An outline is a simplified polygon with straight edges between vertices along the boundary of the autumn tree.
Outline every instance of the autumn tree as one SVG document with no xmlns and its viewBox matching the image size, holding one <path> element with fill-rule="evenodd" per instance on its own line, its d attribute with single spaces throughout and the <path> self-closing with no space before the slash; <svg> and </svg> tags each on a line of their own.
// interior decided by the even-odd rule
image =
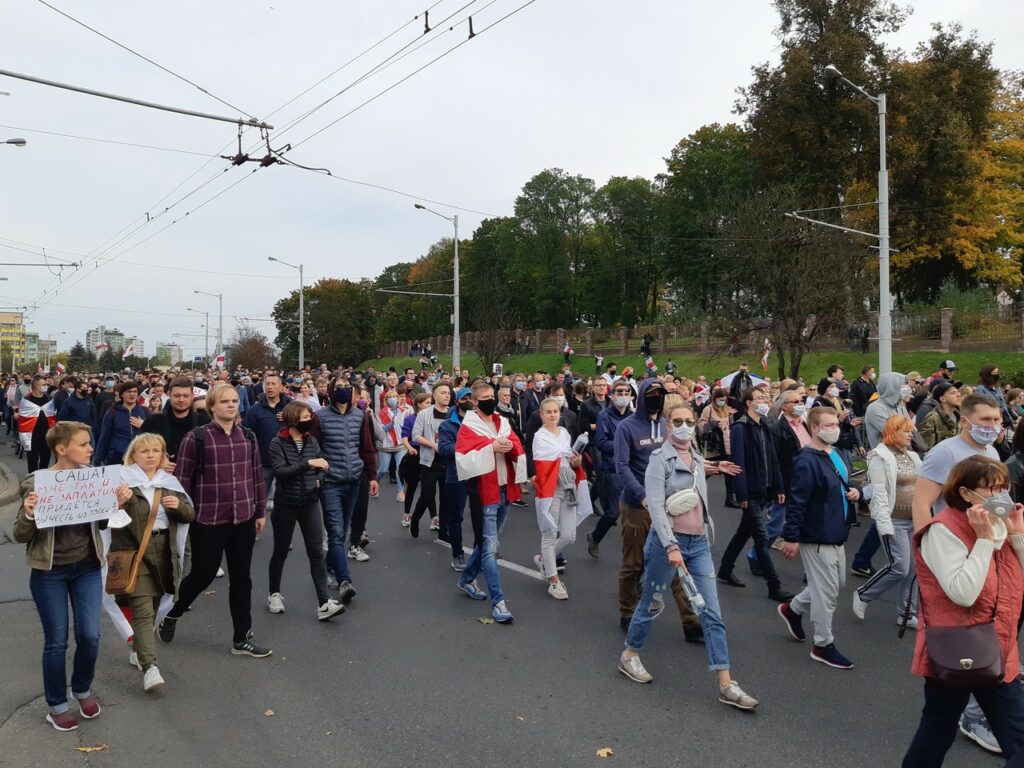
<svg viewBox="0 0 1024 768">
<path fill-rule="evenodd" d="M 372 289 L 372 282 L 358 283 L 347 280 L 323 279 L 305 289 L 305 352 L 307 359 L 325 362 L 331 367 L 341 364 L 354 365 L 371 356 L 373 351 L 373 319 L 370 309 L 369 293 Z M 281 350 L 281 365 L 287 369 L 295 369 L 298 363 L 298 290 L 275 303 L 272 315 L 278 330 L 275 342 Z"/>
<path fill-rule="evenodd" d="M 276 368 L 277 362 L 277 355 L 266 335 L 249 325 L 240 324 L 234 331 L 230 337 L 225 351 L 228 365 L 232 368 L 239 365 L 248 371 L 261 370 L 269 367 Z"/>
</svg>

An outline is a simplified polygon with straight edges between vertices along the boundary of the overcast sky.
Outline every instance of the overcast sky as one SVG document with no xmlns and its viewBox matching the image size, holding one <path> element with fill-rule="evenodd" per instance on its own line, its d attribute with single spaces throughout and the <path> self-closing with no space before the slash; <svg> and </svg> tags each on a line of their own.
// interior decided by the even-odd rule
<svg viewBox="0 0 1024 768">
<path fill-rule="evenodd" d="M 269 255 L 304 265 L 308 284 L 321 277 L 373 277 L 387 264 L 415 259 L 451 230 L 447 222 L 413 208 L 413 199 L 281 166 L 236 168 L 202 156 L 236 152 L 235 126 L 134 107 L 0 76 L 0 124 L 186 150 L 196 155 L 89 142 L 0 127 L 0 138 L 25 137 L 27 147 L 0 146 L 0 249 L 5 261 L 40 261 L 38 245 L 55 258 L 89 261 L 85 272 L 63 271 L 63 284 L 42 268 L 3 267 L 0 300 L 7 306 L 38 304 L 28 329 L 56 338 L 63 351 L 99 323 L 142 337 L 151 356 L 157 341 L 182 341 L 188 355 L 203 354 L 202 317 L 184 309 L 211 310 L 211 346 L 217 323 L 217 299 L 192 294 L 194 289 L 224 294 L 225 339 L 241 317 L 267 318 L 275 301 L 297 286 L 297 272 L 266 260 Z M 655 175 L 675 142 L 705 123 L 731 121 L 736 88 L 749 82 L 751 65 L 777 58 L 776 15 L 768 0 L 726 3 L 538 0 L 304 144 L 289 156 L 296 162 L 435 200 L 495 215 L 508 215 L 523 183 L 543 168 L 555 166 L 605 182 L 611 175 Z M 466 23 L 446 29 L 472 11 L 477 32 L 526 0 L 480 0 L 424 38 L 421 18 L 277 114 L 268 114 L 419 13 L 434 0 L 182 1 L 166 4 L 108 0 L 92 3 L 51 0 L 61 9 L 279 130 L 408 44 L 406 57 L 343 94 L 271 144 L 297 143 L 468 37 Z M 239 113 L 32 0 L 0 0 L 0 68 L 235 118 Z M 1024 5 L 1003 0 L 922 0 L 893 44 L 909 50 L 928 37 L 930 23 L 958 21 L 995 45 L 995 64 L 1002 69 L 1020 68 L 1015 38 L 1024 26 Z M 429 14 L 434 25 L 468 0 L 442 0 Z M 484 216 L 460 211 L 461 232 L 469 237 Z M 213 177 L 210 183 L 161 216 L 164 208 Z M 240 179 L 245 179 L 196 212 L 184 215 Z M 259 137 L 249 130 L 242 140 L 248 150 Z M 256 323 L 273 339 L 273 325 Z"/>
</svg>

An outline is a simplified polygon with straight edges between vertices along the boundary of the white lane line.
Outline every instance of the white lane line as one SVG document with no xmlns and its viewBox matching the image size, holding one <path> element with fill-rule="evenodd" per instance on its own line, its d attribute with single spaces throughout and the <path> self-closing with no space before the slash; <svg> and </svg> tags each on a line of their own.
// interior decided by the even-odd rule
<svg viewBox="0 0 1024 768">
<path fill-rule="evenodd" d="M 533 578 L 542 582 L 546 580 L 540 572 L 500 558 L 497 561 L 498 565 L 526 576 Z M 435 538 L 434 543 L 448 548 L 452 548 L 449 543 Z M 467 547 L 463 547 L 463 551 L 467 557 L 471 555 L 473 550 Z"/>
</svg>

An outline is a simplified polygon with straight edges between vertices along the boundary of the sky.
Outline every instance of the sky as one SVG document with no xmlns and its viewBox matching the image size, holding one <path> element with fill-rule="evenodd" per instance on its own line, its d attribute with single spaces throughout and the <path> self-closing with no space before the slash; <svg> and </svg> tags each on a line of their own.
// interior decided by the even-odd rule
<svg viewBox="0 0 1024 768">
<path fill-rule="evenodd" d="M 67 349 L 100 323 L 143 339 L 151 356 L 158 341 L 178 341 L 188 357 L 204 353 L 204 312 L 210 311 L 211 352 L 218 327 L 218 300 L 193 291 L 223 294 L 225 340 L 243 317 L 273 340 L 272 304 L 298 286 L 298 272 L 267 257 L 303 265 L 307 285 L 322 277 L 371 278 L 392 263 L 413 261 L 451 231 L 450 223 L 412 207 L 418 199 L 445 215 L 459 214 L 461 235 L 468 238 L 487 215 L 509 215 L 522 184 L 544 168 L 557 167 L 604 182 L 613 175 L 653 177 L 676 142 L 704 124 L 734 121 L 735 88 L 749 83 L 751 66 L 778 59 L 777 16 L 768 0 L 721 3 L 584 0 L 537 0 L 501 21 L 528 0 L 440 0 L 430 11 L 431 32 L 425 35 L 422 12 L 436 0 L 339 1 L 229 0 L 166 3 L 46 1 L 203 89 L 206 93 L 87 30 L 36 0 L 0 0 L 0 69 L 236 119 L 244 112 L 273 124 L 270 146 L 297 145 L 287 156 L 294 162 L 406 193 L 396 194 L 289 166 L 231 166 L 216 155 L 237 153 L 237 126 L 133 106 L 0 76 L 0 141 L 23 136 L 28 146 L 0 148 L 0 261 L 44 263 L 83 262 L 82 268 L 0 266 L 0 308 L 30 306 L 27 328 Z M 902 30 L 885 42 L 910 51 L 929 36 L 932 22 L 957 22 L 995 44 L 994 62 L 1001 69 L 1021 68 L 1014 37 L 1024 26 L 1024 5 L 1003 0 L 921 0 Z M 51 136 L 30 129 L 182 150 L 175 152 Z M 242 148 L 261 158 L 259 132 L 247 128 Z M 282 109 L 283 105 L 378 42 L 373 49 Z M 343 93 L 292 127 L 288 125 L 339 92 Z M 469 14 L 477 36 L 468 39 Z"/>
</svg>

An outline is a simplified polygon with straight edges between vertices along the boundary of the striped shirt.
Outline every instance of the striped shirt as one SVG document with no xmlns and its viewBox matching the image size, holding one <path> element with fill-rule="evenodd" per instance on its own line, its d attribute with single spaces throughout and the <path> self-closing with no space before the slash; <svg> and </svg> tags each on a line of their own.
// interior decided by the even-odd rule
<svg viewBox="0 0 1024 768">
<path fill-rule="evenodd" d="M 254 518 L 265 517 L 266 497 L 263 468 L 257 442 L 246 437 L 241 426 L 235 426 L 229 434 L 215 421 L 202 427 L 204 451 L 203 472 L 196 474 L 196 443 L 194 435 L 190 432 L 184 437 L 179 447 L 174 474 L 194 502 L 197 524 L 208 525 L 240 524 Z"/>
</svg>

